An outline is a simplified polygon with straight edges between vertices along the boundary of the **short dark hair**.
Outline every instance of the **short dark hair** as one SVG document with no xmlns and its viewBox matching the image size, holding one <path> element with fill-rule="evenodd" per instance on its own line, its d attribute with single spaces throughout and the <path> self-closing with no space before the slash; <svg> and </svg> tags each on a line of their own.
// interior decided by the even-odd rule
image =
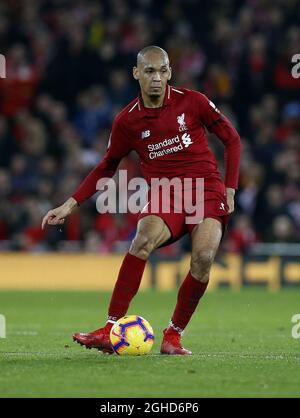
<svg viewBox="0 0 300 418">
<path fill-rule="evenodd" d="M 137 57 L 137 65 L 142 61 L 145 55 L 149 52 L 153 52 L 160 53 L 166 56 L 169 62 L 169 59 L 168 54 L 165 50 L 158 46 L 152 45 L 145 47 L 138 52 Z"/>
</svg>

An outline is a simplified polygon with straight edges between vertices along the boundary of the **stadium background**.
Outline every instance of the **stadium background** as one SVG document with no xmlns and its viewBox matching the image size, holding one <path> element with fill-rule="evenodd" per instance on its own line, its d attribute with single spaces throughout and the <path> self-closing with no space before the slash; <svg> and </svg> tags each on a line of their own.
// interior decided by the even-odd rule
<svg viewBox="0 0 300 418">
<path fill-rule="evenodd" d="M 238 289 L 244 283 L 263 282 L 273 289 L 279 288 L 282 283 L 300 283 L 299 250 L 300 211 L 300 80 L 291 76 L 291 57 L 300 52 L 300 2 L 296 0 L 258 1 L 177 0 L 162 2 L 153 0 L 77 1 L 14 1 L 0 3 L 0 51 L 6 58 L 6 79 L 0 79 L 0 288 L 38 288 L 111 289 L 124 253 L 135 233 L 136 217 L 132 215 L 99 215 L 96 210 L 96 195 L 71 216 L 63 228 L 40 229 L 42 216 L 50 209 L 59 205 L 72 194 L 81 180 L 102 157 L 106 149 L 111 123 L 117 112 L 137 95 L 138 86 L 130 75 L 138 50 L 149 44 L 159 44 L 169 52 L 173 74 L 172 84 L 202 91 L 232 120 L 242 137 L 243 148 L 239 188 L 236 199 L 236 210 L 213 269 L 211 287 L 223 281 Z M 188 267 L 189 239 L 183 239 L 179 243 L 158 252 L 153 256 L 143 281 L 144 289 L 156 283 L 159 289 L 172 289 L 183 278 Z M 128 170 L 130 177 L 139 175 L 137 159 L 132 153 L 119 167 Z M 222 168 L 222 147 L 216 138 L 210 137 L 210 146 L 215 152 Z"/>
</svg>

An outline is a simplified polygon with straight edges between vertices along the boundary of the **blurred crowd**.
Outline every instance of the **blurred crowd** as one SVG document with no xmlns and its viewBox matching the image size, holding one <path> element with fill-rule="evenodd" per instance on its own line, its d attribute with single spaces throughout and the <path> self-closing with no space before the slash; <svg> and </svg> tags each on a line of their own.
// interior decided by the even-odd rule
<svg viewBox="0 0 300 418">
<path fill-rule="evenodd" d="M 242 138 L 243 148 L 239 189 L 237 193 L 235 214 L 223 244 L 231 252 L 246 252 L 252 244 L 259 242 L 294 242 L 299 239 L 300 225 L 300 78 L 292 78 L 292 56 L 300 53 L 300 0 L 170 0 L 161 2 L 156 0 L 33 0 L 29 1 L 13 0 L 0 3 L 0 53 L 6 55 L 6 79 L 0 79 L 0 251 L 65 251 L 108 252 L 124 250 L 135 234 L 136 214 L 98 214 L 95 203 L 96 195 L 71 215 L 65 226 L 40 229 L 41 219 L 48 210 L 61 204 L 73 193 L 82 179 L 102 158 L 106 150 L 111 124 L 116 114 L 138 94 L 138 86 L 131 75 L 137 52 L 146 45 L 157 44 L 168 51 L 173 71 L 172 85 L 203 91 L 234 123 Z M 132 154 L 122 162 L 120 168 L 127 169 L 130 177 L 139 175 L 137 156 Z M 210 143 L 223 169 L 223 148 L 217 139 L 211 135 Z"/>
</svg>

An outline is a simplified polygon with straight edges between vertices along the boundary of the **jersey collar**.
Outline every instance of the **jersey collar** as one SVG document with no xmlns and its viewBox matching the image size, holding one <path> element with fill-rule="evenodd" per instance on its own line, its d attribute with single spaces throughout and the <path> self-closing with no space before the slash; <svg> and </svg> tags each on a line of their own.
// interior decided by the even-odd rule
<svg viewBox="0 0 300 418">
<path fill-rule="evenodd" d="M 171 101 L 171 85 L 167 84 L 164 98 L 162 106 L 158 108 L 146 108 L 143 103 L 143 99 L 142 98 L 141 93 L 139 93 L 138 100 L 138 109 L 141 113 L 142 111 L 142 116 L 149 117 L 158 117 L 159 114 L 161 109 L 166 106 L 169 106 Z"/>
</svg>

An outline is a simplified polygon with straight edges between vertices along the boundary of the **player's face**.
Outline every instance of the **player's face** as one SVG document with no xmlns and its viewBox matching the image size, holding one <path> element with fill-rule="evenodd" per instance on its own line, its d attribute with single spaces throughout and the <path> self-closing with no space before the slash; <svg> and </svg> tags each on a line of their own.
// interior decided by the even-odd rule
<svg viewBox="0 0 300 418">
<path fill-rule="evenodd" d="M 157 53 L 149 53 L 144 56 L 144 57 L 133 70 L 134 79 L 138 80 L 142 91 L 149 97 L 158 97 L 164 94 L 166 85 L 168 81 L 171 77 L 171 70 L 167 56 L 163 54 Z"/>
</svg>

